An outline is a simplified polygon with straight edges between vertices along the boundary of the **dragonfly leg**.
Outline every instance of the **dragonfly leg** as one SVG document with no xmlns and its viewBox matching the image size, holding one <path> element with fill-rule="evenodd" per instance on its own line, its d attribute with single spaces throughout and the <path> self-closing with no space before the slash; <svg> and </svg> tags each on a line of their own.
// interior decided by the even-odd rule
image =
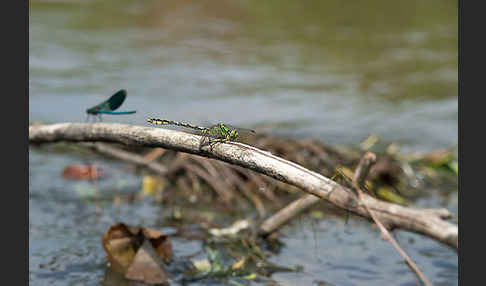
<svg viewBox="0 0 486 286">
<path fill-rule="evenodd" d="M 210 150 L 213 151 L 214 146 L 219 142 L 217 140 L 213 140 L 209 139 L 208 145 L 210 146 Z"/>
<path fill-rule="evenodd" d="M 211 149 L 212 151 L 213 147 L 219 143 L 224 143 L 228 141 L 230 141 L 230 139 L 226 138 L 219 138 L 211 140 L 209 144 L 210 144 Z"/>
<path fill-rule="evenodd" d="M 212 151 L 213 146 L 212 148 L 212 140 L 210 136 L 208 136 L 205 132 L 202 136 L 200 143 L 200 149 L 205 146 L 207 145 L 211 146 L 210 147 Z"/>
<path fill-rule="evenodd" d="M 201 139 L 200 144 L 200 149 L 203 147 L 207 145 L 209 146 L 211 151 L 213 151 L 214 145 L 216 145 L 218 143 L 222 142 L 221 139 L 215 139 L 210 137 L 205 134 Z"/>
<path fill-rule="evenodd" d="M 205 136 L 203 135 L 200 140 L 200 145 L 199 149 L 203 149 L 201 148 L 204 146 Z"/>
</svg>

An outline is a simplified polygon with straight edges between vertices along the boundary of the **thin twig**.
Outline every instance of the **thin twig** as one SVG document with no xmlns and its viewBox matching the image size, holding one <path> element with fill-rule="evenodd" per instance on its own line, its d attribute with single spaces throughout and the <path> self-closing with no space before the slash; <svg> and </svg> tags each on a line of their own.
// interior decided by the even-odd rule
<svg viewBox="0 0 486 286">
<path fill-rule="evenodd" d="M 116 158 L 122 160 L 133 163 L 137 165 L 144 166 L 159 174 L 164 175 L 167 173 L 167 168 L 159 163 L 149 160 L 142 156 L 129 152 L 123 150 L 103 143 L 98 142 L 94 143 L 89 142 L 80 143 L 81 146 L 87 147 L 96 150 L 96 151 Z"/>
<path fill-rule="evenodd" d="M 304 195 L 304 196 L 294 201 L 270 217 L 265 220 L 260 226 L 259 231 L 260 235 L 266 236 L 271 233 L 278 229 L 283 225 L 303 211 L 315 204 L 322 199 L 318 197 L 313 195 Z"/>
<path fill-rule="evenodd" d="M 370 216 L 379 228 L 382 234 L 383 239 L 390 242 L 395 248 L 403 257 L 408 265 L 411 269 L 420 279 L 424 284 L 428 286 L 432 286 L 431 282 L 427 278 L 419 269 L 415 263 L 411 259 L 399 245 L 393 237 L 384 226 L 380 221 L 368 207 L 364 199 L 363 192 L 361 186 L 363 185 L 371 167 L 376 161 L 376 155 L 370 152 L 366 152 L 361 159 L 359 164 L 354 174 L 353 181 L 353 186 L 357 191 L 359 199 L 370 215 Z"/>
<path fill-rule="evenodd" d="M 155 160 L 165 153 L 166 150 L 162 148 L 154 148 L 151 152 L 145 155 L 144 156 L 145 161 L 146 159 L 146 163 L 149 163 Z"/>
</svg>

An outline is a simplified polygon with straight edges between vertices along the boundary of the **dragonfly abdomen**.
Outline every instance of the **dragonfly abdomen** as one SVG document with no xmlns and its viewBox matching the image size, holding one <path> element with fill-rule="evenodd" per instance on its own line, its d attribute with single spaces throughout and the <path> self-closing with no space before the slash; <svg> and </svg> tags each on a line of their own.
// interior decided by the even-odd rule
<svg viewBox="0 0 486 286">
<path fill-rule="evenodd" d="M 104 111 L 100 110 L 99 112 L 98 110 L 96 114 L 107 114 L 118 115 L 133 114 L 137 112 L 135 111 L 121 111 L 117 112 L 113 111 Z"/>
<path fill-rule="evenodd" d="M 183 122 L 179 122 L 168 120 L 152 118 L 146 120 L 148 121 L 148 122 L 155 125 L 170 125 L 179 126 L 183 127 L 197 130 L 202 131 L 206 131 L 207 129 L 208 128 L 198 126 Z"/>
</svg>

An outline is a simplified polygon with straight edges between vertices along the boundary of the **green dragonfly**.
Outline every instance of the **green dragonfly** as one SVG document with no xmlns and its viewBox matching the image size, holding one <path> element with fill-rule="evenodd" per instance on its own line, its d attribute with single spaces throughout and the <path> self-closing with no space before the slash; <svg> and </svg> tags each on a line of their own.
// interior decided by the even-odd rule
<svg viewBox="0 0 486 286">
<path fill-rule="evenodd" d="M 113 111 L 121 106 L 125 99 L 127 94 L 126 90 L 122 89 L 114 94 L 107 100 L 97 105 L 86 110 L 87 114 L 87 121 L 90 115 L 97 116 L 101 120 L 101 114 L 122 115 L 135 113 L 137 111 L 121 111 L 117 112 Z"/>
<path fill-rule="evenodd" d="M 221 123 L 216 124 L 208 127 L 204 127 L 193 125 L 189 123 L 182 122 L 178 122 L 169 120 L 153 118 L 146 119 L 150 124 L 159 125 L 171 125 L 183 127 L 195 130 L 200 132 L 203 136 L 201 140 L 201 147 L 207 139 L 211 145 L 211 139 L 216 139 L 220 142 L 231 141 L 238 141 L 243 138 L 254 135 L 256 133 L 254 130 L 242 128 L 235 127 L 227 124 Z"/>
</svg>

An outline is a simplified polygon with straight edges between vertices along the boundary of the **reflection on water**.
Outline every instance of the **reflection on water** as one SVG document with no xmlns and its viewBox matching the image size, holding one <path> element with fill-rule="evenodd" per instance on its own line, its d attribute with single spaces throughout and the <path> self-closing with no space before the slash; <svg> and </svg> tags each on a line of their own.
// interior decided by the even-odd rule
<svg viewBox="0 0 486 286">
<path fill-rule="evenodd" d="M 146 125 L 146 117 L 160 117 L 197 123 L 224 122 L 288 136 L 315 137 L 331 143 L 356 145 L 373 132 L 386 141 L 396 141 L 407 150 L 429 150 L 457 145 L 457 40 L 457 1 L 384 1 L 215 1 L 43 0 L 31 0 L 29 34 L 29 116 L 31 121 L 85 121 L 85 109 L 102 101 L 121 88 L 129 90 L 123 109 L 138 111 L 132 116 L 105 116 L 104 121 Z M 102 281 L 104 257 L 100 251 L 99 236 L 118 217 L 112 206 L 105 206 L 101 223 L 92 222 L 95 206 L 81 201 L 65 182 L 53 179 L 66 164 L 79 161 L 71 158 L 45 156 L 31 150 L 29 174 L 29 268 L 32 280 L 50 284 L 93 284 Z M 324 220 L 318 233 L 320 258 L 315 261 L 314 249 L 302 247 L 304 238 L 290 234 L 285 241 L 286 248 L 274 259 L 304 266 L 307 274 L 284 273 L 274 275 L 278 280 L 299 283 L 320 280 L 339 284 L 356 281 L 370 285 L 392 282 L 415 283 L 414 278 L 391 247 L 377 239 L 379 234 L 366 223 L 366 230 L 355 230 L 362 225 L 342 226 L 331 220 Z M 410 234 L 401 234 L 415 239 L 415 245 L 406 249 L 431 280 L 444 285 L 457 285 L 457 255 L 428 239 Z M 164 224 L 153 221 L 160 208 L 146 204 L 122 207 L 121 216 L 130 224 Z M 138 177 L 127 177 L 136 191 Z M 332 228 L 336 229 L 329 237 L 326 229 Z M 346 235 L 345 230 L 353 230 L 355 235 Z M 89 222 L 79 229 L 79 221 Z M 448 208 L 457 209 L 457 202 Z M 430 207 L 439 203 L 433 200 Z"/>
</svg>

